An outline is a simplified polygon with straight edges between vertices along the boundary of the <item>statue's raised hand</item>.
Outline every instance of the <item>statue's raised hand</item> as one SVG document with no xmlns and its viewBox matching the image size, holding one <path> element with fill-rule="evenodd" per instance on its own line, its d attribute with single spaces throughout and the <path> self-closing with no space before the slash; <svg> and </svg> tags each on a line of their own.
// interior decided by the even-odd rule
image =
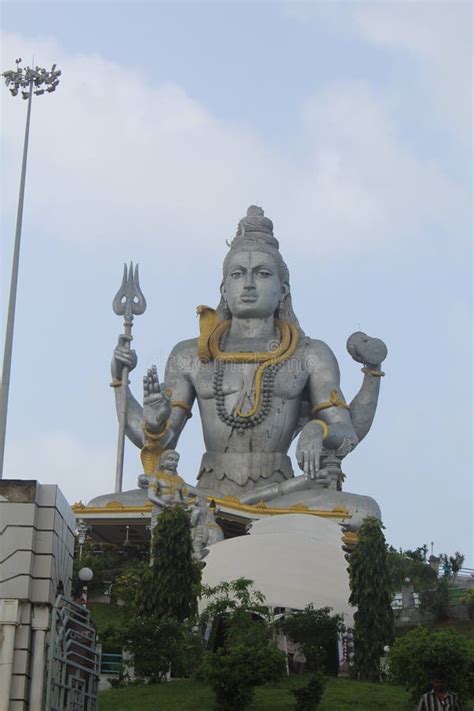
<svg viewBox="0 0 474 711">
<path fill-rule="evenodd" d="M 296 450 L 296 456 L 298 464 L 307 479 L 317 479 L 320 466 L 320 459 L 323 447 L 323 428 L 316 422 L 310 420 L 303 428 L 299 438 Z"/>
<path fill-rule="evenodd" d="M 371 367 L 378 368 L 385 359 L 387 355 L 387 347 L 381 339 L 369 337 L 367 334 L 359 331 L 352 334 L 348 339 L 346 345 L 347 350 L 351 356 L 355 361 Z"/>
<path fill-rule="evenodd" d="M 125 334 L 121 334 L 118 340 L 118 344 L 114 350 L 111 365 L 111 369 L 112 379 L 121 380 L 122 376 L 122 371 L 124 367 L 128 368 L 129 372 L 135 368 L 137 363 L 137 356 L 135 351 L 130 349 L 129 345 L 132 337 Z"/>
<path fill-rule="evenodd" d="M 153 365 L 147 372 L 143 379 L 143 418 L 148 429 L 153 432 L 158 432 L 169 417 L 171 413 L 171 400 L 166 393 L 162 393 L 156 367 Z"/>
</svg>

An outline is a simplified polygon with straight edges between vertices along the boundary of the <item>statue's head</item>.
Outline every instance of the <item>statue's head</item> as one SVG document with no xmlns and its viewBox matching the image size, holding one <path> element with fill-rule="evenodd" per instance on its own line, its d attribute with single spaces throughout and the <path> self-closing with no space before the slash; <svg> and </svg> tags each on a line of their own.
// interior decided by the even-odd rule
<svg viewBox="0 0 474 711">
<path fill-rule="evenodd" d="M 179 460 L 180 456 L 175 450 L 165 450 L 161 455 L 159 462 L 159 470 L 176 473 Z"/>
<path fill-rule="evenodd" d="M 289 320 L 297 324 L 297 320 L 292 308 L 288 269 L 280 253 L 278 240 L 273 236 L 273 222 L 264 215 L 262 208 L 252 205 L 247 211 L 247 215 L 240 220 L 236 235 L 231 244 L 223 266 L 223 281 L 221 285 L 221 301 L 218 307 L 219 315 L 224 319 L 234 316 L 242 318 L 265 318 L 272 315 L 285 320 Z"/>
</svg>

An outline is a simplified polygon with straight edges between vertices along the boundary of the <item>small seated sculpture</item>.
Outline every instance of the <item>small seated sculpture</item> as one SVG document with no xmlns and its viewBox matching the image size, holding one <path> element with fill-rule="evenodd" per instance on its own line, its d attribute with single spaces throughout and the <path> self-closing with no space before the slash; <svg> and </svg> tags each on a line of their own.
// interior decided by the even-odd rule
<svg viewBox="0 0 474 711">
<path fill-rule="evenodd" d="M 174 450 L 165 450 L 161 456 L 159 462 L 157 469 L 152 476 L 148 478 L 148 498 L 154 505 L 152 511 L 152 530 L 156 524 L 156 519 L 159 514 L 166 507 L 179 505 L 186 506 L 188 502 L 189 489 L 184 481 L 177 471 L 179 459 L 179 454 Z M 144 474 L 141 478 L 145 478 Z"/>
</svg>

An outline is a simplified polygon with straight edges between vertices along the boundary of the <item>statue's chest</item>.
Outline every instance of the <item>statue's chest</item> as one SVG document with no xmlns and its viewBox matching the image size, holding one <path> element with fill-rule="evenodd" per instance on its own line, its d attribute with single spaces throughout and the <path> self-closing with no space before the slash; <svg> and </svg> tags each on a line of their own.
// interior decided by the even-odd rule
<svg viewBox="0 0 474 711">
<path fill-rule="evenodd" d="M 255 390 L 257 380 L 256 376 L 258 364 L 251 364 L 225 363 L 222 369 L 223 376 L 218 384 L 216 380 L 216 366 L 214 362 L 201 366 L 194 375 L 194 387 L 199 398 L 206 399 L 214 398 L 217 384 L 225 396 L 237 395 L 244 391 L 250 394 Z M 299 396 L 304 388 L 308 377 L 300 358 L 295 356 L 280 365 L 276 372 L 273 382 L 273 396 L 284 399 L 292 399 Z"/>
</svg>

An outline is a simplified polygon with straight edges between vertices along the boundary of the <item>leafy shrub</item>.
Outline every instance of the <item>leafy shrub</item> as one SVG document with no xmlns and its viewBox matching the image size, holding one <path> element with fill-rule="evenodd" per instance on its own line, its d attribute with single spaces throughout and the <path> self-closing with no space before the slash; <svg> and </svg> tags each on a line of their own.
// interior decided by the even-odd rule
<svg viewBox="0 0 474 711">
<path fill-rule="evenodd" d="M 183 676 L 190 676 L 199 662 L 201 654 L 200 636 L 194 635 L 192 630 L 189 626 L 175 620 L 167 618 L 163 619 L 156 617 L 137 617 L 123 629 L 122 636 L 124 648 L 131 653 L 133 659 L 135 675 L 150 682 L 158 682 L 164 679 L 170 671 Z"/>
<path fill-rule="evenodd" d="M 223 646 L 216 652 L 206 652 L 202 667 L 202 674 L 214 691 L 217 711 L 242 711 L 248 708 L 252 701 L 255 687 L 281 678 L 285 671 L 285 658 L 281 651 L 270 645 L 262 645 L 252 646 L 244 642 L 231 646 Z"/>
<path fill-rule="evenodd" d="M 312 711 L 318 707 L 324 693 L 325 683 L 325 678 L 319 673 L 311 676 L 307 685 L 307 686 L 291 690 L 296 698 L 296 704 L 295 711 Z"/>
<path fill-rule="evenodd" d="M 263 595 L 258 591 L 252 590 L 252 581 L 242 578 L 235 581 L 222 583 L 214 588 L 203 587 L 204 595 L 213 599 L 201 616 L 201 624 L 212 620 L 220 620 L 224 628 L 223 642 L 217 651 L 205 653 L 200 674 L 211 686 L 215 694 L 216 708 L 220 711 L 242 711 L 248 707 L 252 701 L 255 687 L 281 678 L 285 672 L 285 655 L 272 644 L 272 631 L 270 625 L 270 614 Z"/>
<path fill-rule="evenodd" d="M 432 631 L 424 627 L 419 627 L 405 635 L 396 639 L 389 653 L 388 660 L 390 673 L 394 681 L 407 687 L 411 692 L 414 701 L 431 688 L 430 682 L 433 671 L 438 668 L 445 673 L 448 680 L 449 689 L 464 697 L 473 689 L 474 673 L 474 641 L 453 631 Z"/>
<path fill-rule="evenodd" d="M 73 597 L 77 598 L 81 595 L 83 583 L 79 580 L 78 573 L 81 568 L 88 567 L 93 571 L 93 578 L 88 584 L 89 598 L 95 594 L 103 594 L 112 582 L 112 595 L 116 598 L 114 587 L 115 580 L 126 571 L 140 567 L 140 562 L 147 561 L 149 557 L 149 543 L 126 545 L 101 544 L 87 541 L 82 548 L 82 557 L 79 557 L 79 546 L 76 542 L 75 555 L 73 565 L 72 592 Z"/>
<path fill-rule="evenodd" d="M 134 566 L 127 566 L 114 582 L 112 590 L 114 599 L 121 601 L 127 610 L 132 610 L 137 593 L 142 584 L 144 578 L 148 572 L 150 567 L 148 561 L 137 561 Z"/>
<path fill-rule="evenodd" d="M 460 599 L 460 603 L 467 606 L 470 619 L 474 619 L 474 589 L 473 588 L 466 590 Z"/>
</svg>

